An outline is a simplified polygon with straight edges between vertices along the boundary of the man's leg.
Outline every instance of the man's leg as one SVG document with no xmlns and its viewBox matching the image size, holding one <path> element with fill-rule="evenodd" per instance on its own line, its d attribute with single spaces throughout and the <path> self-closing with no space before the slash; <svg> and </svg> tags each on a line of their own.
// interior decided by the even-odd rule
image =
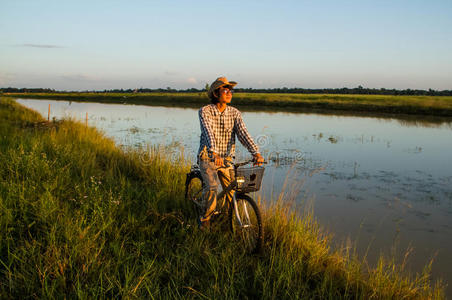
<svg viewBox="0 0 452 300">
<path fill-rule="evenodd" d="M 219 168 L 218 171 L 218 176 L 224 191 L 232 182 L 233 177 L 231 176 L 231 172 L 233 172 L 233 165 L 229 167 L 223 168 Z M 229 201 L 226 203 L 230 204 L 233 196 L 234 194 L 234 190 L 232 190 L 225 194 L 225 201 Z"/>
<path fill-rule="evenodd" d="M 214 163 L 207 158 L 201 155 L 199 160 L 200 164 L 200 169 L 204 184 L 203 193 L 203 197 L 204 205 L 206 209 L 204 214 L 201 218 L 200 222 L 205 222 L 209 220 L 216 207 L 216 200 L 218 184 L 217 179 L 217 169 Z"/>
</svg>

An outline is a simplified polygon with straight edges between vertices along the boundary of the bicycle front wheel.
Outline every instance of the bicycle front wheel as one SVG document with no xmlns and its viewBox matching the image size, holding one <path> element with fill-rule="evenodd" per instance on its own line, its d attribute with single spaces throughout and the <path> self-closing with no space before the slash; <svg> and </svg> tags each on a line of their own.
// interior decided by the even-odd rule
<svg viewBox="0 0 452 300">
<path fill-rule="evenodd" d="M 244 249 L 246 251 L 252 253 L 256 253 L 261 250 L 263 239 L 263 229 L 261 217 L 258 207 L 254 200 L 250 197 L 246 195 L 240 194 L 236 198 L 236 202 L 230 205 L 229 218 L 230 216 L 230 225 L 233 236 L 237 239 Z"/>
</svg>

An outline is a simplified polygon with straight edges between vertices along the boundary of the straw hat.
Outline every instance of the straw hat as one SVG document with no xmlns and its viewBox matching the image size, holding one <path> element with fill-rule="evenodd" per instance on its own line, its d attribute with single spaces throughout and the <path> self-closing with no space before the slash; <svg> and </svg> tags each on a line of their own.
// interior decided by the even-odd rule
<svg viewBox="0 0 452 300">
<path fill-rule="evenodd" d="M 237 86 L 237 82 L 232 81 L 228 81 L 226 77 L 218 77 L 210 86 L 208 93 L 208 97 L 211 99 L 215 99 L 216 98 L 214 95 L 214 91 L 220 88 L 221 87 L 226 87 L 230 89 L 232 89 L 236 84 Z"/>
</svg>

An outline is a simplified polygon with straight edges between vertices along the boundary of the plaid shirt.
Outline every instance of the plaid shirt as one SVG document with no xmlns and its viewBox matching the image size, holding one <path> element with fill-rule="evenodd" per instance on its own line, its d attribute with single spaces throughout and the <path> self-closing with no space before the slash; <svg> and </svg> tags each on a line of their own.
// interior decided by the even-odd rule
<svg viewBox="0 0 452 300">
<path fill-rule="evenodd" d="M 218 154 L 222 157 L 234 157 L 235 149 L 235 136 L 237 136 L 239 140 L 248 150 L 253 156 L 260 151 L 248 132 L 239 110 L 228 105 L 223 112 L 220 112 L 215 104 L 211 104 L 203 107 L 199 110 L 199 115 L 201 131 L 199 154 L 205 146 L 209 152 L 214 152 Z"/>
</svg>

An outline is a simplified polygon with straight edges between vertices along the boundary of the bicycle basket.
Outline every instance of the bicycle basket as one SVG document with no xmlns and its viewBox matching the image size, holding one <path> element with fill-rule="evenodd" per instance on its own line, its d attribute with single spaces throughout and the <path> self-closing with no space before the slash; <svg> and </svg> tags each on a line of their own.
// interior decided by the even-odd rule
<svg viewBox="0 0 452 300">
<path fill-rule="evenodd" d="M 254 167 L 241 167 L 237 168 L 236 173 L 237 187 L 237 191 L 242 192 L 254 192 L 259 190 L 260 188 L 265 168 L 262 166 L 258 166 Z"/>
</svg>

